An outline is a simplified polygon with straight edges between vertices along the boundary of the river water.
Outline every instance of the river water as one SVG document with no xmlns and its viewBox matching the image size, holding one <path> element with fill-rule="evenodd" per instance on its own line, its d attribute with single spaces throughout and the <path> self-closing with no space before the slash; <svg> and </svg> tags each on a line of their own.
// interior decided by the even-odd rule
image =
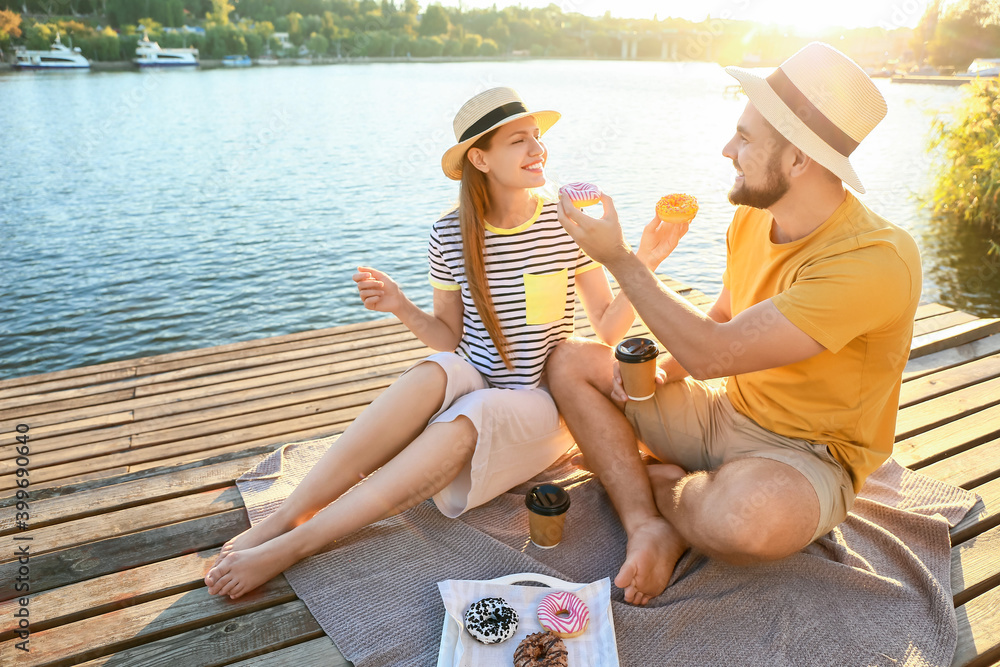
<svg viewBox="0 0 1000 667">
<path fill-rule="evenodd" d="M 726 89 L 736 82 L 714 64 L 604 61 L 530 61 L 520 62 L 356 64 L 341 66 L 169 72 L 9 73 L 0 75 L 0 137 L 4 170 L 0 214 L 0 379 L 385 317 L 362 308 L 350 277 L 359 263 L 388 271 L 416 303 L 429 308 L 431 288 L 426 283 L 426 242 L 431 223 L 455 200 L 458 188 L 439 171 L 440 154 L 453 142 L 451 122 L 458 107 L 473 93 L 499 84 L 516 87 L 531 107 L 559 109 L 564 116 L 547 135 L 549 181 L 592 180 L 614 196 L 629 239 L 635 242 L 658 197 L 673 190 L 696 194 L 702 206 L 694 225 L 663 271 L 713 296 L 719 290 L 725 257 L 724 234 L 734 209 L 725 199 L 735 171 L 721 154 L 746 101 Z M 949 303 L 977 313 L 999 315 L 1000 280 L 978 236 L 949 234 L 931 221 L 914 196 L 929 189 L 933 166 L 925 149 L 931 121 L 961 96 L 957 88 L 892 84 L 879 79 L 890 113 L 851 158 L 869 191 L 862 197 L 873 209 L 911 231 L 924 252 L 924 300 Z"/>
</svg>

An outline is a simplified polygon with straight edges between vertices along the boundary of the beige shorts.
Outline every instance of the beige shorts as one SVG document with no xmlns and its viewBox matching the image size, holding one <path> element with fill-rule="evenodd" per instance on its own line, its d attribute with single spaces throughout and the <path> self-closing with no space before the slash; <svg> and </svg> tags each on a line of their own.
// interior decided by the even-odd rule
<svg viewBox="0 0 1000 667">
<path fill-rule="evenodd" d="M 460 416 L 468 418 L 477 429 L 478 437 L 473 457 L 455 479 L 432 498 L 443 515 L 453 518 L 496 497 L 542 472 L 573 446 L 574 441 L 559 414 L 551 395 L 544 388 L 522 389 L 492 388 L 474 366 L 454 353 L 442 351 L 418 363 L 437 363 L 447 374 L 446 394 L 441 408 L 427 423 L 452 422 Z"/>
<path fill-rule="evenodd" d="M 724 391 L 690 378 L 658 387 L 654 397 L 645 401 L 628 401 L 625 406 L 625 414 L 633 426 L 637 437 L 651 454 L 658 459 L 675 463 L 688 471 L 713 470 L 732 460 L 747 457 L 767 458 L 788 464 L 805 476 L 817 493 L 820 507 L 820 520 L 813 540 L 826 533 L 844 520 L 854 501 L 855 496 L 851 478 L 841 464 L 833 458 L 825 445 L 772 433 L 735 410 Z"/>
</svg>

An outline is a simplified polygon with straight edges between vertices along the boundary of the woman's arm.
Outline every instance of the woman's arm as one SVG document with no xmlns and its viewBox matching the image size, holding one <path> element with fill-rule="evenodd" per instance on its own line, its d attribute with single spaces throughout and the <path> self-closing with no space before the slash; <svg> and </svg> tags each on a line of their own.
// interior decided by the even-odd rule
<svg viewBox="0 0 1000 667">
<path fill-rule="evenodd" d="M 635 313 L 623 290 L 614 298 L 603 270 L 591 270 L 577 276 L 576 280 L 581 300 L 591 323 L 600 340 L 606 344 L 613 345 L 623 338 L 634 322 Z M 681 237 L 687 232 L 689 224 L 662 223 L 655 217 L 644 228 L 636 256 L 652 273 L 659 265 L 677 246 Z"/>
<path fill-rule="evenodd" d="M 457 347 L 463 333 L 463 305 L 460 291 L 434 289 L 434 315 L 428 314 L 410 301 L 395 282 L 388 275 L 369 267 L 359 267 L 353 278 L 358 287 L 359 292 L 366 309 L 393 314 L 426 345 L 438 351 L 452 351 Z"/>
</svg>

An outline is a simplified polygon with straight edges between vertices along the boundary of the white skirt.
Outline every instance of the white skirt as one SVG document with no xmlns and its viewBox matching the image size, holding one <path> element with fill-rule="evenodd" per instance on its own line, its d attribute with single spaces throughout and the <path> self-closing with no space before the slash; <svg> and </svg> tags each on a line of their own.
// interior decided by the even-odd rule
<svg viewBox="0 0 1000 667">
<path fill-rule="evenodd" d="M 466 360 L 451 352 L 441 352 L 417 363 L 433 362 L 438 364 L 447 374 L 446 394 L 440 410 L 427 423 L 452 422 L 459 416 L 466 416 L 477 429 L 478 437 L 473 457 L 450 484 L 432 498 L 443 515 L 453 518 L 500 495 L 509 489 L 533 477 L 548 467 L 573 446 L 574 441 L 560 416 L 551 395 L 544 388 L 524 389 L 491 388 L 479 371 Z"/>
</svg>

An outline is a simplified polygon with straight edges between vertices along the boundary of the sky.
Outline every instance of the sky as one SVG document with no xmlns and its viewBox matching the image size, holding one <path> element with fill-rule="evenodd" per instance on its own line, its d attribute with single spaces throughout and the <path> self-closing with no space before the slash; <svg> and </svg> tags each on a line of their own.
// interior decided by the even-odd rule
<svg viewBox="0 0 1000 667">
<path fill-rule="evenodd" d="M 924 12 L 928 0 L 839 0 L 829 3 L 814 3 L 807 0 L 708 0 L 701 2 L 685 0 L 461 0 L 461 5 L 466 9 L 510 6 L 519 4 L 525 7 L 543 7 L 555 3 L 566 13 L 574 12 L 592 16 L 600 16 L 610 9 L 612 16 L 631 18 L 674 17 L 700 21 L 707 17 L 755 21 L 766 24 L 787 25 L 805 32 L 836 26 L 848 28 L 875 26 L 887 28 L 914 27 Z M 459 0 L 440 0 L 442 5 L 459 6 Z M 823 6 L 823 11 L 817 11 L 817 5 Z"/>
</svg>

